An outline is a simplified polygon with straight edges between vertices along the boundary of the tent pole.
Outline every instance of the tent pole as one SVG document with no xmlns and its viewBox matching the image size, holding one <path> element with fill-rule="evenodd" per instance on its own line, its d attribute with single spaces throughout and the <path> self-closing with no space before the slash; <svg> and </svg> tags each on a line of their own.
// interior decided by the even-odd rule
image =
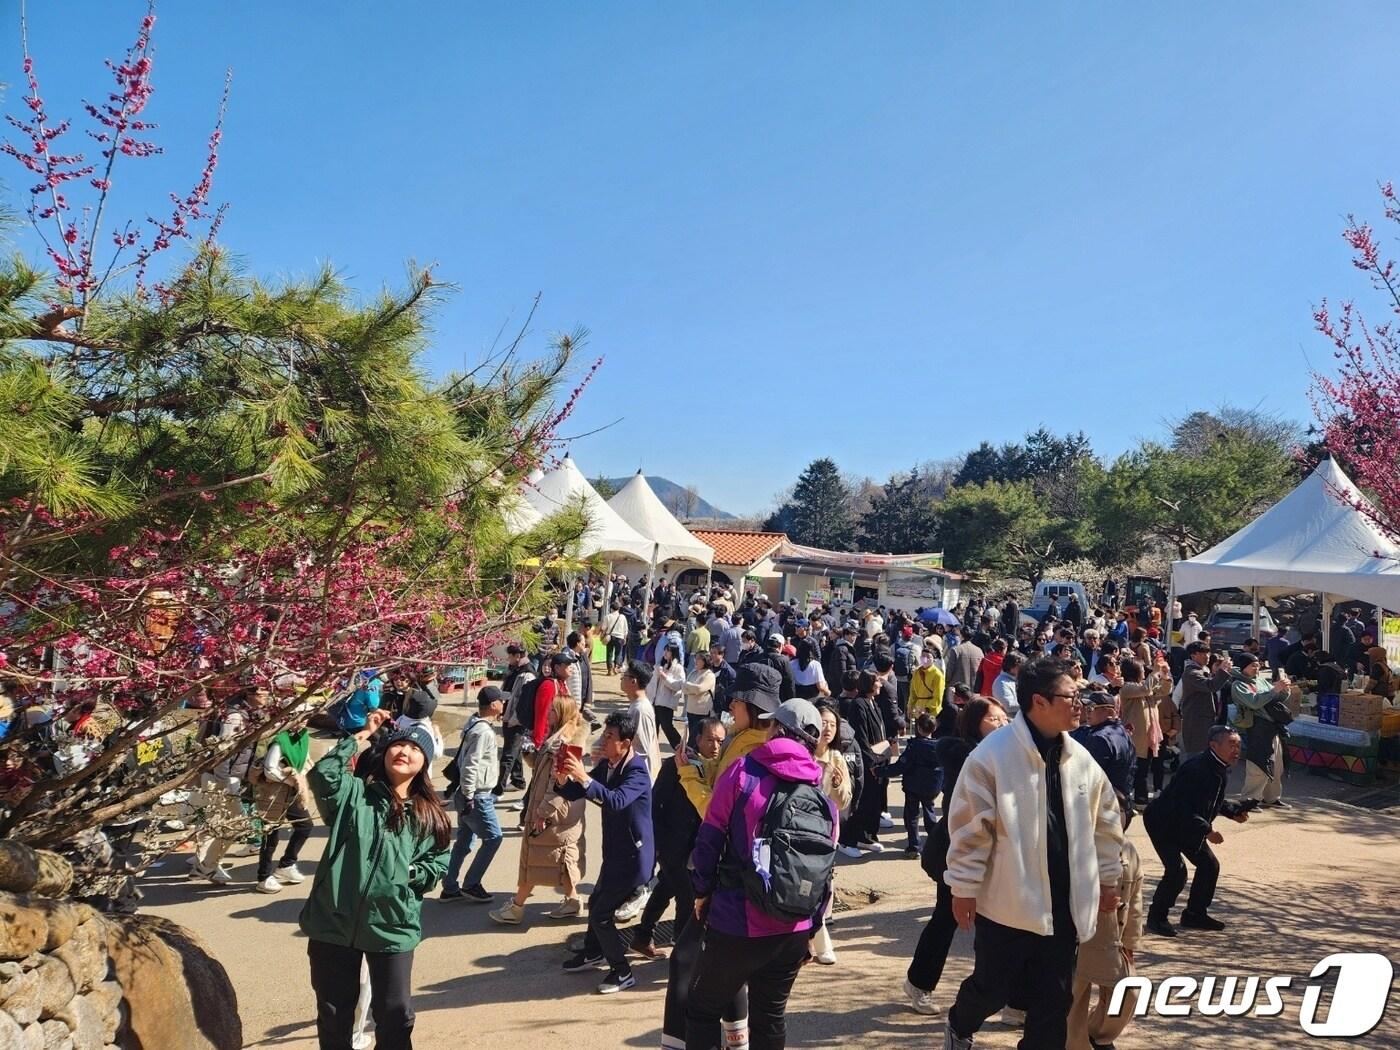
<svg viewBox="0 0 1400 1050">
<path fill-rule="evenodd" d="M 1251 637 L 1257 640 L 1259 636 L 1260 626 L 1260 612 L 1259 589 L 1257 586 L 1251 589 L 1252 611 L 1252 626 Z"/>
<path fill-rule="evenodd" d="M 571 572 L 567 578 L 568 598 L 567 596 L 565 623 L 565 636 L 572 632 L 574 611 L 574 590 L 575 576 Z"/>
<path fill-rule="evenodd" d="M 1321 640 L 1321 648 L 1330 653 L 1331 626 L 1333 602 L 1330 595 L 1324 594 L 1322 601 L 1322 622 L 1320 626 Z"/>
<path fill-rule="evenodd" d="M 649 593 L 655 590 L 657 583 L 656 577 L 657 561 L 659 550 L 659 542 L 654 542 L 648 577 L 648 587 Z"/>
<path fill-rule="evenodd" d="M 611 559 L 608 564 L 607 575 L 604 591 L 603 610 L 605 614 L 610 607 L 611 601 L 613 594 L 613 579 L 614 563 Z"/>
<path fill-rule="evenodd" d="M 1165 650 L 1169 655 L 1174 646 L 1173 633 L 1173 612 L 1176 600 L 1174 573 L 1170 578 L 1166 606 L 1163 612 L 1163 619 L 1165 627 L 1163 641 Z"/>
</svg>

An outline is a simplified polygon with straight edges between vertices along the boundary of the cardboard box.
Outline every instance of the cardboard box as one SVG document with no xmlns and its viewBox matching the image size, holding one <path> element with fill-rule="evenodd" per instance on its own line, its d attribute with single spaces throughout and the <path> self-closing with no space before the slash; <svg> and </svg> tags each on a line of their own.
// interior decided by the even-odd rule
<svg viewBox="0 0 1400 1050">
<path fill-rule="evenodd" d="M 1342 716 L 1350 714 L 1354 717 L 1380 716 L 1385 709 L 1384 698 L 1379 696 L 1360 693 L 1346 693 L 1341 696 L 1339 710 Z"/>
</svg>

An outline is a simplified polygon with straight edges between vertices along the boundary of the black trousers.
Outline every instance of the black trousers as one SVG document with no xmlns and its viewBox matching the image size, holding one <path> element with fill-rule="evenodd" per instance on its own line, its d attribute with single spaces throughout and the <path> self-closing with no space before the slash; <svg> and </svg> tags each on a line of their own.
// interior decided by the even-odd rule
<svg viewBox="0 0 1400 1050">
<path fill-rule="evenodd" d="M 669 707 L 658 706 L 654 708 L 658 728 L 663 734 L 674 751 L 679 746 L 681 738 L 679 733 L 674 724 L 675 710 Z"/>
<path fill-rule="evenodd" d="M 809 931 L 765 937 L 743 937 L 708 929 L 703 932 L 686 1011 L 686 1050 L 713 1050 L 721 1045 L 720 1017 L 733 998 L 747 983 L 749 1002 L 749 1030 L 750 1050 L 783 1050 L 786 1045 L 785 1008 L 792 986 L 808 952 Z"/>
<path fill-rule="evenodd" d="M 881 788 L 888 783 L 881 778 L 869 775 L 868 770 L 858 797 L 854 802 L 851 817 L 841 823 L 840 840 L 842 845 L 854 846 L 863 841 L 873 841 L 877 836 L 880 826 L 880 817 L 883 807 Z"/>
<path fill-rule="evenodd" d="M 663 860 L 659 865 L 657 880 L 634 933 L 633 943 L 643 942 L 651 944 L 656 924 L 661 919 L 670 903 L 675 902 L 675 919 L 673 927 L 673 943 L 678 942 L 687 923 L 693 920 L 694 892 L 683 863 L 678 869 Z"/>
<path fill-rule="evenodd" d="M 1163 786 L 1165 774 L 1165 768 L 1163 756 L 1160 752 L 1148 758 L 1139 757 L 1136 762 L 1134 770 L 1134 786 L 1135 800 L 1139 802 L 1146 802 L 1148 795 L 1148 775 L 1150 767 L 1153 789 L 1160 793 Z"/>
<path fill-rule="evenodd" d="M 525 787 L 524 775 L 521 766 L 521 757 L 523 746 L 527 737 L 527 732 L 524 726 L 513 726 L 504 728 L 504 738 L 500 761 L 500 773 L 493 793 L 500 797 L 510 784 L 518 788 Z"/>
<path fill-rule="evenodd" d="M 705 929 L 704 924 L 694 919 L 692 906 L 692 915 L 675 939 L 668 963 L 668 982 L 663 1015 L 663 1034 L 675 1040 L 686 1040 L 689 996 L 695 977 Z M 747 990 L 741 986 L 723 1010 L 723 1019 L 731 1022 L 747 1018 L 749 1012 Z"/>
<path fill-rule="evenodd" d="M 1154 848 L 1163 864 L 1164 873 L 1153 896 L 1148 915 L 1150 920 L 1162 921 L 1167 919 L 1186 883 L 1187 875 L 1186 861 L 1190 861 L 1195 868 L 1185 910 L 1194 915 L 1205 915 L 1213 900 L 1220 870 L 1219 863 L 1208 843 L 1203 840 L 1198 849 L 1183 845 L 1174 837 L 1160 829 L 1155 829 L 1149 824 L 1147 830 Z"/>
<path fill-rule="evenodd" d="M 611 968 L 623 973 L 631 972 L 627 961 L 625 945 L 617 927 L 615 913 L 635 892 L 636 886 L 624 888 L 607 888 L 596 890 L 590 895 L 588 905 L 588 922 L 583 949 L 586 955 L 601 953 L 607 960 Z"/>
<path fill-rule="evenodd" d="M 316 1023 L 320 1050 L 352 1050 L 352 1033 L 355 1007 L 359 996 L 359 983 L 362 957 L 368 960 L 371 986 L 371 1016 L 375 1020 L 376 1050 L 411 1050 L 415 1019 L 410 993 L 413 952 L 393 953 L 363 953 L 356 949 L 310 939 L 308 946 L 312 987 L 317 999 Z"/>
<path fill-rule="evenodd" d="M 955 1002 L 948 1015 L 948 1026 L 960 1037 L 970 1037 L 978 1031 L 988 1017 L 1005 1007 L 1015 997 L 1026 1011 L 1025 1029 L 1018 1050 L 1064 1050 L 1067 1039 L 1067 1017 L 1072 1001 L 1073 978 L 1077 957 L 1078 939 L 1073 929 L 1049 937 L 1005 926 L 979 915 L 975 920 L 974 971 L 961 985 Z"/>
<path fill-rule="evenodd" d="M 924 992 L 932 992 L 939 983 L 953 939 L 958 927 L 952 908 L 953 894 L 943 881 L 939 880 L 936 885 L 936 901 L 933 913 L 921 934 L 907 973 L 908 981 Z"/>
<path fill-rule="evenodd" d="M 297 863 L 301 849 L 309 838 L 313 825 L 312 819 L 301 797 L 296 795 L 288 806 L 285 816 L 290 828 L 290 834 L 287 846 L 282 856 L 279 866 L 286 867 Z M 264 831 L 259 856 L 257 879 L 262 882 L 273 874 L 273 861 L 282 830 L 279 825 Z"/>
</svg>

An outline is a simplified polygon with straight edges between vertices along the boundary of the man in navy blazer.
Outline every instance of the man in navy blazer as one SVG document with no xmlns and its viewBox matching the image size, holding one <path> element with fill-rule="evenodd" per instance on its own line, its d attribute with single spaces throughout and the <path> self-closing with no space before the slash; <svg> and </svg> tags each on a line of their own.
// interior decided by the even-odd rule
<svg viewBox="0 0 1400 1050">
<path fill-rule="evenodd" d="M 602 807 L 603 863 L 588 904 L 589 921 L 583 948 L 564 963 L 565 971 L 576 972 L 598 968 L 605 962 L 610 970 L 597 991 L 608 995 L 636 985 L 615 920 L 616 910 L 650 879 L 654 864 L 651 812 L 651 776 L 644 759 L 632 749 L 637 726 L 635 715 L 625 711 L 608 715 L 601 740 L 602 760 L 588 773 L 580 759 L 570 753 L 555 773 L 559 794 L 571 800 L 586 799 Z"/>
</svg>

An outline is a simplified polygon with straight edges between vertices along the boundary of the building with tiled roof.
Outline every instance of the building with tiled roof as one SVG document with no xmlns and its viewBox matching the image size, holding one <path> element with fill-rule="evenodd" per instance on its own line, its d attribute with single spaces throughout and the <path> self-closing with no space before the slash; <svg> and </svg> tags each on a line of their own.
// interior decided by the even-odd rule
<svg viewBox="0 0 1400 1050">
<path fill-rule="evenodd" d="M 743 590 L 745 583 L 761 592 L 768 592 L 780 582 L 780 576 L 773 566 L 773 560 L 787 539 L 785 533 L 714 529 L 693 529 L 689 532 L 715 550 L 713 575 L 716 582 L 733 585 L 738 592 Z M 705 572 L 701 570 L 696 573 L 697 581 L 689 580 L 690 573 L 682 574 L 681 583 L 704 582 Z"/>
</svg>

